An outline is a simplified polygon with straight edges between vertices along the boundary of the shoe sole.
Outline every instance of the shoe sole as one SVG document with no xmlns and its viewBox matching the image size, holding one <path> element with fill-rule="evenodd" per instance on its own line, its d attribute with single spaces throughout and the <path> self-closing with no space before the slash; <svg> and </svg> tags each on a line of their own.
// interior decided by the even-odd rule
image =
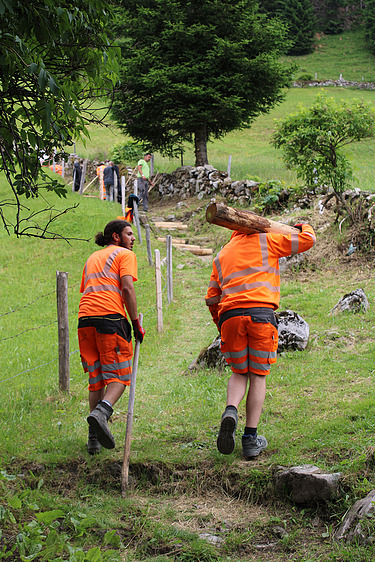
<svg viewBox="0 0 375 562">
<path fill-rule="evenodd" d="M 235 447 L 235 441 L 234 434 L 236 427 L 236 422 L 234 418 L 229 415 L 222 420 L 217 441 L 217 447 L 220 453 L 227 455 L 232 453 Z"/>
<path fill-rule="evenodd" d="M 100 444 L 105 448 L 109 449 L 113 449 L 115 446 L 115 441 L 113 436 L 110 431 L 102 427 L 98 420 L 95 416 L 90 414 L 87 418 L 87 422 L 94 431 Z"/>
</svg>

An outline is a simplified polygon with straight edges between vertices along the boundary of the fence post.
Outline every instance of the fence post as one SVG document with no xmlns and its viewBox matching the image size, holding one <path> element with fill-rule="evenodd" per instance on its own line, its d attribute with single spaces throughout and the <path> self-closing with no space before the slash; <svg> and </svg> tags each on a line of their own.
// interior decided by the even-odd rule
<svg viewBox="0 0 375 562">
<path fill-rule="evenodd" d="M 166 239 L 166 246 L 167 268 L 167 293 L 168 305 L 173 301 L 173 283 L 172 260 L 172 236 L 167 234 Z"/>
<path fill-rule="evenodd" d="M 155 265 L 156 287 L 156 297 L 157 319 L 157 331 L 162 333 L 163 329 L 163 322 L 162 299 L 162 290 L 161 275 L 160 252 L 158 249 L 155 249 Z"/>
<path fill-rule="evenodd" d="M 125 176 L 121 176 L 121 198 L 122 212 L 122 216 L 125 216 L 126 203 L 125 198 L 126 187 L 125 186 Z"/>
<path fill-rule="evenodd" d="M 231 164 L 232 156 L 230 155 L 228 159 L 227 173 L 228 177 L 230 177 L 231 169 Z"/>
<path fill-rule="evenodd" d="M 133 210 L 134 222 L 136 226 L 139 240 L 140 244 L 142 244 L 142 238 L 140 225 L 138 209 L 138 205 L 137 205 L 136 201 L 133 201 Z"/>
<path fill-rule="evenodd" d="M 65 178 L 65 159 L 63 159 L 62 162 L 62 178 Z"/>
<path fill-rule="evenodd" d="M 63 392 L 69 392 L 70 386 L 69 348 L 69 332 L 68 309 L 68 284 L 67 279 L 69 275 L 65 272 L 56 271 L 57 289 L 57 304 L 58 326 L 59 358 L 59 389 Z"/>
<path fill-rule="evenodd" d="M 147 248 L 147 254 L 150 267 L 151 266 L 153 265 L 152 254 L 151 247 L 150 232 L 150 228 L 149 224 L 146 224 L 145 227 L 146 244 Z"/>
<path fill-rule="evenodd" d="M 83 163 L 83 166 L 81 178 L 79 192 L 80 195 L 82 195 L 84 187 L 85 181 L 86 172 L 87 168 L 87 159 L 85 159 Z"/>
</svg>

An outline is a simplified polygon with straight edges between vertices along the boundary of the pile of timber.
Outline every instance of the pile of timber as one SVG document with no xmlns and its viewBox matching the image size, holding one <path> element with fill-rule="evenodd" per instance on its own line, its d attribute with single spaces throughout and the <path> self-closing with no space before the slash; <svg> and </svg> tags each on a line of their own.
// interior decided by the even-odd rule
<svg viewBox="0 0 375 562">
<path fill-rule="evenodd" d="M 206 248 L 202 248 L 198 245 L 188 244 L 181 239 L 176 239 L 172 238 L 172 246 L 182 251 L 188 251 L 196 255 L 202 256 L 209 255 L 213 253 L 212 249 Z M 166 242 L 166 237 L 158 237 L 157 240 L 161 242 Z"/>
</svg>

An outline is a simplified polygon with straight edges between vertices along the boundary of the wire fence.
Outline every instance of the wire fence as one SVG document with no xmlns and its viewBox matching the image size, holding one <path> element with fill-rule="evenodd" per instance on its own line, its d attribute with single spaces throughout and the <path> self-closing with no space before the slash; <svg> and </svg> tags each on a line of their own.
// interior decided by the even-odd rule
<svg viewBox="0 0 375 562">
<path fill-rule="evenodd" d="M 40 306 L 40 301 L 55 294 L 57 303 L 58 299 L 58 283 L 57 287 L 53 290 L 38 296 L 28 303 L 0 313 L 0 319 L 19 312 L 24 311 L 33 307 Z M 59 314 L 57 310 L 57 317 L 50 321 L 24 329 L 14 334 L 0 338 L 0 343 L 16 339 L 30 332 L 37 331 L 55 325 L 59 325 Z M 60 352 L 57 356 L 35 366 L 27 369 L 24 369 L 13 375 L 0 379 L 0 384 L 13 380 L 20 376 L 43 368 L 53 363 L 57 362 L 61 359 Z M 153 304 L 144 311 L 142 311 L 144 319 L 152 314 L 155 314 L 155 304 Z M 78 308 L 74 307 L 74 310 L 66 311 L 69 318 L 73 317 L 78 318 Z M 162 293 L 168 292 L 168 281 L 162 276 L 163 281 L 165 284 L 162 288 Z M 72 351 L 69 351 L 67 361 L 73 355 L 80 352 L 78 348 Z M 67 286 L 67 290 L 76 289 L 81 285 L 79 283 Z"/>
</svg>

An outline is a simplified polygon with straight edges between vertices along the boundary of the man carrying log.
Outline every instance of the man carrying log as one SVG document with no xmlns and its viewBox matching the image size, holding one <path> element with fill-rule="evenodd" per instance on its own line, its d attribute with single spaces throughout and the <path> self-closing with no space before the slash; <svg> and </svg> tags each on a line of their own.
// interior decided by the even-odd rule
<svg viewBox="0 0 375 562">
<path fill-rule="evenodd" d="M 245 395 L 249 383 L 246 401 L 246 420 L 242 443 L 243 457 L 248 458 L 256 457 L 268 444 L 265 437 L 257 434 L 257 429 L 265 397 L 266 387 L 266 376 L 270 371 L 270 364 L 275 363 L 277 358 L 278 336 L 277 323 L 274 312 L 279 306 L 280 286 L 279 258 L 303 252 L 312 247 L 316 240 L 312 227 L 306 224 L 297 224 L 294 228 L 288 227 L 292 234 L 285 234 L 285 225 L 280 225 L 281 234 L 276 232 L 275 222 L 267 232 L 256 232 L 250 228 L 251 235 L 235 230 L 235 226 L 224 224 L 229 228 L 234 229 L 230 241 L 223 247 L 214 260 L 209 286 L 205 300 L 221 335 L 221 350 L 232 370 L 232 374 L 228 381 L 226 409 L 222 416 L 217 442 L 218 451 L 223 454 L 231 454 L 235 446 L 235 434 L 238 421 L 238 407 Z"/>
<path fill-rule="evenodd" d="M 100 232 L 95 237 L 96 244 L 104 248 L 93 253 L 88 259 L 84 267 L 80 291 L 82 295 L 79 306 L 78 338 L 82 364 L 85 372 L 89 372 L 89 403 L 90 413 L 87 419 L 89 426 L 89 434 L 87 446 L 89 454 L 99 453 L 101 446 L 111 449 L 115 447 L 115 440 L 108 426 L 108 421 L 112 414 L 114 405 L 122 395 L 126 386 L 130 385 L 133 352 L 131 327 L 126 317 L 124 304 L 132 323 L 135 337 L 142 343 L 145 333 L 139 321 L 134 283 L 137 279 L 137 259 L 132 250 L 135 238 L 130 223 L 122 220 L 113 220 L 106 225 L 104 233 Z"/>
</svg>

